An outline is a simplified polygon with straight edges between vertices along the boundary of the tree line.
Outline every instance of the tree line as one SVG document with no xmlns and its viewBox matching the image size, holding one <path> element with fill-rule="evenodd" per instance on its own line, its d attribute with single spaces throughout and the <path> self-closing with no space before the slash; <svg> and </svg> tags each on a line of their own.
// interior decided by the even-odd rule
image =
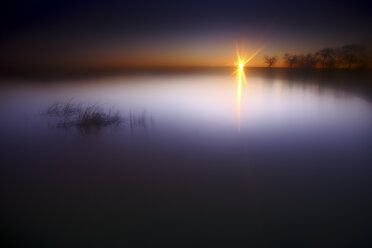
<svg viewBox="0 0 372 248">
<path fill-rule="evenodd" d="M 370 61 L 369 58 L 366 47 L 362 45 L 356 44 L 352 44 L 350 45 L 346 45 L 339 48 L 325 48 L 318 51 L 314 53 L 300 54 L 301 55 L 287 53 L 283 56 L 284 64 L 289 68 L 320 68 L 324 69 L 345 68 L 351 69 L 352 68 L 367 68 Z M 278 56 L 264 56 L 264 61 L 266 65 L 270 68 L 276 64 L 278 60 Z"/>
</svg>

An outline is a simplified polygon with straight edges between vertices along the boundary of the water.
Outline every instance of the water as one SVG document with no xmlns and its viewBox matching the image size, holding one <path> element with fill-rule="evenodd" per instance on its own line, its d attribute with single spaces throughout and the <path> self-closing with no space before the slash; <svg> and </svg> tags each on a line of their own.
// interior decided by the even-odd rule
<svg viewBox="0 0 372 248">
<path fill-rule="evenodd" d="M 222 246 L 227 247 L 313 247 L 325 246 L 350 247 L 371 244 L 370 231 L 371 186 L 372 104 L 366 97 L 346 88 L 334 87 L 335 83 L 323 84 L 316 76 L 290 78 L 269 72 L 259 73 L 248 71 L 246 75 L 247 80 L 241 84 L 231 72 L 164 74 L 140 74 L 51 82 L 3 81 L 0 96 L 1 199 L 1 223 L 3 240 L 16 246 L 59 247 L 155 247 L 159 246 L 190 247 Z M 86 132 L 74 128 L 66 129 L 56 127 L 59 118 L 43 115 L 46 108 L 57 101 L 99 105 L 104 110 L 117 109 L 124 119 L 134 116 L 144 116 L 144 122 L 137 126 L 124 122 L 118 127 L 114 126 Z"/>
</svg>

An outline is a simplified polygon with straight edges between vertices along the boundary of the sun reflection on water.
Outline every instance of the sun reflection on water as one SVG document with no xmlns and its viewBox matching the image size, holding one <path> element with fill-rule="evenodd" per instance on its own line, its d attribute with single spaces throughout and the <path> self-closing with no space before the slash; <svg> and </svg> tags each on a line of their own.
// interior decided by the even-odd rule
<svg viewBox="0 0 372 248">
<path fill-rule="evenodd" d="M 239 69 L 236 76 L 237 84 L 237 105 L 238 123 L 238 129 L 240 132 L 240 127 L 241 109 L 241 103 L 242 85 L 242 81 L 246 82 L 244 70 L 244 67 L 242 63 L 239 64 Z"/>
<path fill-rule="evenodd" d="M 240 54 L 238 48 L 236 48 L 237 55 L 237 59 L 236 66 L 237 68 L 234 73 L 235 75 L 235 79 L 237 83 L 237 106 L 238 126 L 238 130 L 240 133 L 241 114 L 241 110 L 242 90 L 242 83 L 243 81 L 246 86 L 247 82 L 245 74 L 245 65 L 255 57 L 263 48 L 264 47 L 262 47 L 257 50 L 247 59 L 243 58 Z"/>
</svg>

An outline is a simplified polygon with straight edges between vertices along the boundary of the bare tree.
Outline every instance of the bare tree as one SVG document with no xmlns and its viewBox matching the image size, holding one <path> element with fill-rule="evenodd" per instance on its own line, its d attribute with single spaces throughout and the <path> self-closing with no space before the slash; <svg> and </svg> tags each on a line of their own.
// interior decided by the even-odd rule
<svg viewBox="0 0 372 248">
<path fill-rule="evenodd" d="M 284 62 L 288 65 L 291 70 L 295 64 L 296 65 L 298 60 L 297 55 L 295 55 L 285 54 L 283 58 L 284 58 Z"/>
<path fill-rule="evenodd" d="M 275 56 L 265 56 L 264 59 L 265 62 L 268 66 L 270 69 L 277 61 L 277 57 Z"/>
<path fill-rule="evenodd" d="M 311 53 L 309 53 L 305 55 L 300 55 L 298 58 L 298 67 L 303 68 L 309 69 L 311 68 L 315 68 L 318 60 L 316 59 L 318 58 Z"/>
<path fill-rule="evenodd" d="M 336 54 L 335 50 L 331 48 L 324 48 L 316 53 L 316 55 L 321 63 L 321 65 L 322 69 L 326 68 L 330 68 L 334 66 L 335 62 L 335 58 Z"/>
<path fill-rule="evenodd" d="M 341 58 L 342 61 L 345 66 L 350 69 L 354 66 L 359 67 L 357 66 L 361 66 L 365 63 L 366 59 L 366 48 L 363 46 L 355 44 L 350 44 L 352 45 L 346 45 L 342 47 L 340 52 Z"/>
</svg>

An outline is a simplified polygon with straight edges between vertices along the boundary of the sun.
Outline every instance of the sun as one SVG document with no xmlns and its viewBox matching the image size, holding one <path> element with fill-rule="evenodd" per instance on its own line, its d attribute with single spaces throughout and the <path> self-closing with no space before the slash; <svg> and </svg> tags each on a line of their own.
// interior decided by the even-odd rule
<svg viewBox="0 0 372 248">
<path fill-rule="evenodd" d="M 241 61 L 239 64 L 239 70 L 242 71 L 244 70 L 244 65 Z"/>
<path fill-rule="evenodd" d="M 265 46 L 262 46 L 254 52 L 248 58 L 244 57 L 243 58 L 239 52 L 239 50 L 237 46 L 236 49 L 237 60 L 235 64 L 237 68 L 235 72 L 236 73 L 244 78 L 245 78 L 244 67 L 245 69 L 246 64 L 250 62 L 257 54 L 259 54 L 264 47 Z"/>
<path fill-rule="evenodd" d="M 239 80 L 245 80 L 245 75 L 244 68 L 248 60 L 245 59 L 241 57 L 238 50 L 237 51 L 237 52 L 236 71 L 235 69 L 236 78 Z"/>
</svg>

